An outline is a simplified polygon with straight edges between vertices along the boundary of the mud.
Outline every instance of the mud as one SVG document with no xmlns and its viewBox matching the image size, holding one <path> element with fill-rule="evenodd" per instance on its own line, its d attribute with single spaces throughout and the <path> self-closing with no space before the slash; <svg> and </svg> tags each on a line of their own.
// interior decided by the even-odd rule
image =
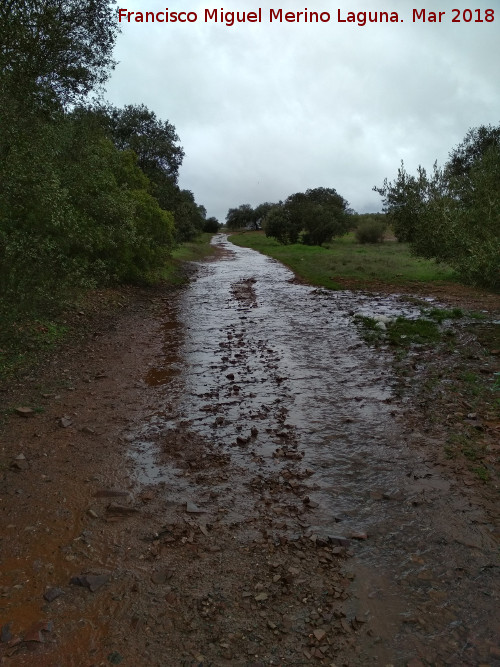
<svg viewBox="0 0 500 667">
<path fill-rule="evenodd" d="M 5 665 L 371 665 L 499 665 L 500 659 L 495 618 L 498 603 L 495 514 L 491 487 L 486 494 L 478 485 L 467 486 L 435 451 L 442 449 L 442 433 L 434 433 L 400 392 L 391 349 L 368 349 L 354 323 L 354 314 L 418 316 L 418 308 L 397 295 L 323 291 L 298 283 L 284 266 L 251 250 L 231 245 L 222 234 L 213 240 L 219 249 L 216 260 L 200 264 L 189 288 L 143 303 L 119 323 L 117 329 L 88 343 L 78 356 L 62 361 L 49 384 L 31 396 L 39 408 L 31 418 L 12 415 L 2 434 L 2 468 L 1 659 Z"/>
</svg>

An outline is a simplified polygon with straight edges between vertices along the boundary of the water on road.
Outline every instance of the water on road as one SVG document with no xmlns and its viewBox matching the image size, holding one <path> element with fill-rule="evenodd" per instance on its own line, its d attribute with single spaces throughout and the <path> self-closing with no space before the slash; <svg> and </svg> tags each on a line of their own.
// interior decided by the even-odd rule
<svg viewBox="0 0 500 667">
<path fill-rule="evenodd" d="M 290 463 L 300 466 L 302 483 L 298 497 L 303 509 L 288 507 L 300 520 L 277 528 L 291 539 L 299 528 L 312 536 L 349 537 L 352 556 L 345 565 L 354 577 L 347 609 L 352 618 L 369 622 L 361 640 L 358 664 L 404 664 L 417 654 L 431 664 L 467 665 L 499 663 L 494 647 L 498 591 L 495 587 L 495 545 L 482 511 L 446 472 L 433 463 L 428 454 L 434 434 L 407 429 L 404 416 L 413 407 L 396 397 L 390 349 L 371 349 L 358 337 L 354 314 L 418 316 L 418 310 L 396 296 L 320 290 L 297 282 L 287 267 L 250 249 L 236 247 L 222 234 L 213 239 L 218 249 L 217 260 L 201 264 L 195 278 L 177 301 L 167 306 L 162 354 L 144 376 L 147 383 L 164 389 L 164 406 L 147 421 L 135 441 L 138 480 L 145 485 L 164 482 L 173 498 L 183 499 L 193 481 L 157 457 L 152 435 L 175 441 L 181 427 L 187 434 L 180 445 L 189 457 L 189 438 L 201 437 L 213 445 L 212 453 L 229 459 L 252 480 L 250 486 L 223 475 L 217 482 L 217 495 L 225 501 L 227 522 L 244 521 L 253 511 L 270 512 L 276 499 L 263 482 L 272 478 L 280 489 L 295 490 L 288 471 Z"/>
</svg>

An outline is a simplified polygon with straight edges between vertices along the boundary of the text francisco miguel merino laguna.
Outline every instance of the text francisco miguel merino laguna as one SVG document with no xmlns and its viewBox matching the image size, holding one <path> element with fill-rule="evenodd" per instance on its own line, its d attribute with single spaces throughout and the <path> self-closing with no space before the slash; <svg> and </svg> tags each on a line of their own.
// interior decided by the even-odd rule
<svg viewBox="0 0 500 667">
<path fill-rule="evenodd" d="M 267 14 L 260 8 L 253 11 L 227 11 L 223 9 L 206 9 L 198 16 L 198 12 L 190 11 L 171 11 L 167 8 L 163 11 L 130 11 L 125 8 L 119 8 L 118 13 L 120 23 L 194 23 L 199 20 L 205 23 L 220 23 L 229 27 L 239 23 L 260 23 L 266 20 L 270 23 L 326 23 L 330 22 L 345 23 L 355 23 L 359 26 L 363 26 L 369 23 L 393 23 L 404 22 L 396 11 L 362 11 L 356 12 L 337 9 L 332 13 L 325 11 L 309 11 L 306 7 L 305 11 L 289 11 L 281 9 L 269 9 Z M 413 9 L 411 19 L 415 22 L 441 23 L 445 11 L 427 11 L 423 9 Z"/>
</svg>

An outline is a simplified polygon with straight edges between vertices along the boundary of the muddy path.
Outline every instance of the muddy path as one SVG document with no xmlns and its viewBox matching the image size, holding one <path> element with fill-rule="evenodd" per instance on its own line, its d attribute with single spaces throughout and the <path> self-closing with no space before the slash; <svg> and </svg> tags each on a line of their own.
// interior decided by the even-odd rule
<svg viewBox="0 0 500 667">
<path fill-rule="evenodd" d="M 60 361 L 52 377 L 31 390 L 32 415 L 12 415 L 1 435 L 0 487 L 2 522 L 0 601 L 0 660 L 7 665 L 413 665 L 499 665 L 498 628 L 498 547 L 493 504 L 475 487 L 465 487 L 432 451 L 442 444 L 434 432 L 415 428 L 414 408 L 396 395 L 391 352 L 382 348 L 375 353 L 359 338 L 353 314 L 417 314 L 416 309 L 396 296 L 324 291 L 298 284 L 286 267 L 251 250 L 231 245 L 223 235 L 216 237 L 217 260 L 200 264 L 188 288 L 144 302 L 107 333 L 88 342 L 79 355 Z"/>
</svg>

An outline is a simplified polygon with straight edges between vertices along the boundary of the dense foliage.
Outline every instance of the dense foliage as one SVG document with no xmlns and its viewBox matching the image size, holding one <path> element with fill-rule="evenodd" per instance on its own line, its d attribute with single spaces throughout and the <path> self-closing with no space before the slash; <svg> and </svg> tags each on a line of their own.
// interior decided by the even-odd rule
<svg viewBox="0 0 500 667">
<path fill-rule="evenodd" d="M 282 244 L 293 244 L 299 241 L 307 245 L 316 245 L 320 246 L 334 237 L 344 235 L 350 227 L 348 203 L 333 189 L 319 187 L 291 195 L 285 201 L 274 204 L 267 202 L 260 204 L 254 210 L 248 203 L 229 210 L 225 220 L 229 229 L 239 229 L 245 227 L 249 229 L 264 229 L 267 236 L 275 238 Z"/>
<path fill-rule="evenodd" d="M 463 280 L 471 284 L 487 286 L 497 290 L 500 286 L 500 127 L 483 126 L 469 131 L 463 142 L 451 152 L 449 159 L 443 168 L 435 164 L 430 174 L 420 166 L 415 176 L 407 173 L 402 162 L 394 182 L 385 181 L 381 188 L 374 188 L 383 196 L 384 208 L 398 240 L 409 242 L 414 253 L 420 256 L 446 262 L 456 270 Z"/>
<path fill-rule="evenodd" d="M 10 324 L 54 312 L 78 289 L 121 282 L 148 282 L 158 278 L 176 242 L 192 238 L 200 232 L 206 223 L 206 210 L 197 204 L 192 193 L 177 186 L 178 173 L 184 154 L 174 127 L 142 105 L 118 109 L 91 101 L 89 95 L 99 92 L 114 66 L 112 53 L 117 32 L 116 9 L 111 0 L 6 0 L 0 8 L 0 318 L 6 331 Z"/>
<path fill-rule="evenodd" d="M 380 243 L 383 241 L 387 226 L 385 219 L 385 216 L 381 216 L 376 214 L 359 216 L 360 219 L 355 228 L 355 236 L 357 241 L 362 244 L 371 243 Z"/>
</svg>

